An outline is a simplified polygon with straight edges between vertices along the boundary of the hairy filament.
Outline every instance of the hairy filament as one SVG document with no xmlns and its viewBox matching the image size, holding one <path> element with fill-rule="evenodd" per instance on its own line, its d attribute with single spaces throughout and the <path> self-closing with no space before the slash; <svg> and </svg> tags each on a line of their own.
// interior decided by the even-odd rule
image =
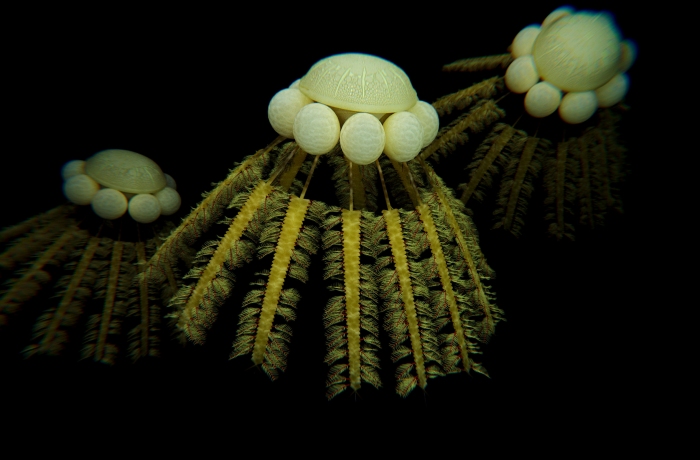
<svg viewBox="0 0 700 460">
<path fill-rule="evenodd" d="M 112 249 L 112 256 L 110 265 L 110 269 L 105 298 L 105 303 L 101 317 L 101 321 L 94 359 L 96 361 L 101 361 L 104 356 L 104 351 L 114 306 L 117 288 L 124 243 L 121 241 L 116 241 Z"/>
<path fill-rule="evenodd" d="M 195 316 L 209 285 L 213 281 L 226 258 L 226 254 L 236 241 L 238 241 L 257 208 L 258 208 L 273 188 L 267 183 L 261 181 L 251 193 L 246 202 L 232 221 L 226 233 L 203 271 L 184 308 L 181 316 L 178 322 L 178 326 L 182 330 L 186 330 L 187 325 L 190 321 Z"/>
<path fill-rule="evenodd" d="M 348 342 L 350 385 L 354 390 L 359 390 L 361 379 L 360 366 L 360 287 L 360 223 L 361 211 L 342 210 L 343 249 L 344 272 L 346 303 L 346 310 Z"/>
<path fill-rule="evenodd" d="M 406 314 L 412 350 L 415 362 L 419 386 L 425 389 L 427 382 L 422 347 L 415 304 L 407 259 L 405 244 L 403 238 L 399 213 L 397 209 L 383 210 L 386 226 L 397 275 L 399 279 L 403 303 Z"/>
<path fill-rule="evenodd" d="M 75 293 L 83 279 L 83 277 L 88 268 L 100 241 L 98 237 L 91 237 L 83 253 L 83 255 L 72 277 L 69 285 L 60 302 L 44 337 L 39 345 L 39 351 L 46 351 L 49 349 L 68 307 L 72 303 Z"/>
<path fill-rule="evenodd" d="M 461 197 L 461 201 L 466 204 L 488 170 L 515 133 L 515 129 L 511 126 L 507 125 L 493 143 L 485 156 L 481 161 L 477 169 L 471 176 L 470 180 Z"/>
<path fill-rule="evenodd" d="M 511 230 L 521 188 L 522 188 L 524 180 L 530 166 L 531 161 L 539 140 L 538 138 L 529 137 L 526 143 L 515 175 L 510 193 L 509 199 L 503 226 L 507 230 Z"/>
<path fill-rule="evenodd" d="M 140 357 L 145 357 L 149 355 L 149 326 L 150 319 L 149 310 L 148 287 L 148 280 L 144 277 L 138 277 L 137 279 L 139 286 L 140 316 L 141 326 L 140 335 L 141 339 L 140 352 Z M 136 245 L 137 261 L 139 267 L 139 271 L 142 272 L 145 266 L 147 259 L 146 260 L 145 246 L 143 242 L 138 242 Z"/>
<path fill-rule="evenodd" d="M 432 253 L 435 259 L 442 286 L 445 294 L 462 358 L 464 370 L 469 372 L 470 364 L 466 343 L 459 312 L 445 258 L 430 210 L 426 204 L 421 204 L 417 208 L 427 234 Z"/>
<path fill-rule="evenodd" d="M 292 197 L 290 204 L 283 223 L 270 272 L 260 315 L 253 352 L 252 359 L 256 365 L 262 364 L 279 298 L 289 266 L 292 253 L 310 201 L 296 197 Z"/>
</svg>

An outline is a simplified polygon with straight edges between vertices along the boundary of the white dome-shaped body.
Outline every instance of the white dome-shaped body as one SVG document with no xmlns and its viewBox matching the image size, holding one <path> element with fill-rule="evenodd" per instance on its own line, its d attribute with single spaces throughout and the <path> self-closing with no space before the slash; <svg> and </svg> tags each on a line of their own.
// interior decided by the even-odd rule
<svg viewBox="0 0 700 460">
<path fill-rule="evenodd" d="M 166 187 L 161 190 L 155 194 L 155 198 L 156 197 L 160 205 L 161 210 L 161 214 L 166 216 L 171 215 L 178 211 L 180 207 L 181 203 L 181 198 L 178 192 L 174 188 Z"/>
<path fill-rule="evenodd" d="M 146 224 L 155 221 L 161 214 L 161 208 L 158 200 L 154 195 L 148 194 L 137 194 L 128 202 L 128 211 L 131 217 L 137 222 Z"/>
<path fill-rule="evenodd" d="M 572 124 L 576 124 L 584 122 L 594 114 L 598 107 L 598 102 L 595 91 L 586 91 L 582 92 L 571 92 L 566 94 L 562 99 L 559 108 L 559 116 L 566 122 Z"/>
<path fill-rule="evenodd" d="M 534 59 L 532 55 L 526 55 L 517 58 L 510 64 L 505 73 L 505 83 L 509 90 L 517 94 L 524 93 L 534 86 L 539 80 L 539 76 L 536 67 Z"/>
<path fill-rule="evenodd" d="M 524 103 L 526 111 L 532 116 L 538 118 L 545 117 L 555 112 L 561 101 L 562 97 L 561 91 L 553 85 L 547 82 L 539 82 L 528 91 L 525 97 Z"/>
<path fill-rule="evenodd" d="M 532 25 L 524 28 L 516 35 L 511 45 L 511 55 L 515 58 L 527 55 L 531 55 L 535 40 L 540 33 L 541 27 L 537 25 Z"/>
<path fill-rule="evenodd" d="M 568 15 L 573 14 L 575 10 L 572 7 L 566 6 L 555 9 L 545 18 L 546 19 L 542 22 L 541 27 L 546 27 L 561 18 Z"/>
<path fill-rule="evenodd" d="M 287 138 L 293 138 L 293 127 L 295 118 L 301 108 L 313 102 L 312 100 L 295 88 L 286 88 L 276 93 L 271 100 L 268 106 L 268 118 L 273 129 L 279 134 Z"/>
<path fill-rule="evenodd" d="M 607 82 L 618 70 L 621 52 L 620 35 L 609 15 L 605 13 L 580 12 L 563 16 L 542 29 L 534 44 L 533 55 L 537 70 L 542 79 L 551 83 L 566 92 L 592 90 Z"/>
<path fill-rule="evenodd" d="M 414 114 L 407 111 L 402 111 L 393 114 L 386 119 L 383 124 L 386 137 L 386 141 L 384 149 L 384 153 L 392 159 L 399 162 L 407 162 L 414 158 L 421 150 L 423 141 L 423 128 L 418 118 Z"/>
<path fill-rule="evenodd" d="M 599 107 L 610 107 L 621 101 L 627 93 L 629 85 L 629 77 L 623 73 L 621 74 L 616 74 L 609 82 L 595 90 Z"/>
<path fill-rule="evenodd" d="M 124 215 L 127 210 L 128 203 L 126 198 L 123 193 L 115 189 L 109 188 L 103 188 L 96 193 L 91 203 L 93 211 L 102 218 L 111 220 L 116 219 Z"/>
<path fill-rule="evenodd" d="M 135 152 L 124 150 L 111 149 L 98 152 L 87 160 L 85 169 L 87 174 L 104 187 L 113 188 L 120 191 L 130 193 L 153 193 L 166 186 L 165 175 L 157 164 L 149 158 Z"/>
<path fill-rule="evenodd" d="M 71 177 L 66 180 L 63 185 L 63 192 L 67 199 L 73 203 L 79 205 L 85 205 L 90 204 L 96 193 L 100 190 L 100 186 L 95 180 L 84 174 L 79 174 Z"/>
<path fill-rule="evenodd" d="M 408 110 L 408 112 L 413 113 L 419 120 L 423 128 L 423 140 L 421 148 L 425 147 L 431 143 L 436 137 L 439 127 L 439 116 L 435 108 L 430 104 L 424 101 L 418 101 L 415 105 Z"/>
<path fill-rule="evenodd" d="M 316 155 L 328 153 L 338 142 L 340 131 L 340 125 L 337 117 L 331 108 L 323 104 L 317 103 L 313 103 L 305 106 L 299 111 L 295 119 L 293 130 L 294 138 L 298 145 L 305 151 L 310 154 Z"/>
<path fill-rule="evenodd" d="M 383 151 L 385 146 L 385 133 L 381 122 L 374 115 L 367 113 L 357 113 L 346 120 L 340 132 L 340 143 L 341 149 L 347 158 L 354 163 L 361 165 L 365 165 L 373 163 L 379 157 Z"/>
<path fill-rule="evenodd" d="M 71 160 L 62 166 L 61 174 L 64 181 L 69 179 L 69 178 L 79 174 L 85 174 L 85 168 L 86 162 L 83 160 Z"/>
<path fill-rule="evenodd" d="M 381 113 L 391 113 L 408 109 L 418 101 L 416 93 L 404 71 L 394 64 L 376 56 L 358 53 L 345 53 L 331 56 L 318 61 L 301 80 L 299 88 L 303 93 L 315 101 L 334 107 L 358 112 Z"/>
</svg>

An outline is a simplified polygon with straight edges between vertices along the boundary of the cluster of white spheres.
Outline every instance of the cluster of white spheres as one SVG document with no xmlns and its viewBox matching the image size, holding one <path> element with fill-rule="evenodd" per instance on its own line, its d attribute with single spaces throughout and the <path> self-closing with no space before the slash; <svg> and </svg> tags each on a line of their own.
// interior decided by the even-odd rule
<svg viewBox="0 0 700 460">
<path fill-rule="evenodd" d="M 560 117 L 567 123 L 574 124 L 583 122 L 592 116 L 599 107 L 610 107 L 621 101 L 628 90 L 629 80 L 626 73 L 636 57 L 636 46 L 630 40 L 623 40 L 609 12 L 575 12 L 569 7 L 561 7 L 550 13 L 541 25 L 533 25 L 526 27 L 517 34 L 511 46 L 511 54 L 515 58 L 506 71 L 505 82 L 510 91 L 517 93 L 527 93 L 524 102 L 526 111 L 532 116 L 539 118 L 548 116 L 558 109 Z"/>
<path fill-rule="evenodd" d="M 330 152 L 338 143 L 346 157 L 356 164 L 365 165 L 372 163 L 383 153 L 396 161 L 405 162 L 414 158 L 422 148 L 434 141 L 439 125 L 438 114 L 432 105 L 418 100 L 416 92 L 405 72 L 393 63 L 372 55 L 357 53 L 346 53 L 327 57 L 314 64 L 307 74 L 273 96 L 268 107 L 268 118 L 274 130 L 282 136 L 295 140 L 299 147 L 310 154 L 319 155 Z"/>
<path fill-rule="evenodd" d="M 174 179 L 170 176 L 163 173 L 159 166 L 149 158 L 134 152 L 126 150 L 111 149 L 100 151 L 86 160 L 72 160 L 65 164 L 62 169 L 64 195 L 73 203 L 79 205 L 90 205 L 96 214 L 105 219 L 116 219 L 124 215 L 127 211 L 134 220 L 141 223 L 151 223 L 161 215 L 172 215 L 179 209 L 181 202 Z"/>
</svg>

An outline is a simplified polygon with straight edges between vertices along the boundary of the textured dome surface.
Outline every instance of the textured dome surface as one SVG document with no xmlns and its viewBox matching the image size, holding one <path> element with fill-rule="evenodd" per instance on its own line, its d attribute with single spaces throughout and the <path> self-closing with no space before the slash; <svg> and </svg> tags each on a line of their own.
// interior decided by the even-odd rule
<svg viewBox="0 0 700 460">
<path fill-rule="evenodd" d="M 300 81 L 299 89 L 308 97 L 329 106 L 359 112 L 390 113 L 405 110 L 411 107 L 418 101 L 416 92 L 404 71 L 391 62 L 375 56 L 357 53 L 349 53 L 330 56 L 317 62 Z"/>
<path fill-rule="evenodd" d="M 533 54 L 536 66 L 543 80 L 548 81 L 564 91 L 585 91 L 595 89 L 610 80 L 618 71 L 621 49 L 619 32 L 609 16 L 603 13 L 595 14 L 582 12 L 560 18 L 543 28 L 534 45 Z"/>
<path fill-rule="evenodd" d="M 127 193 L 154 193 L 166 186 L 166 178 L 160 167 L 152 160 L 140 154 L 126 150 L 111 149 L 98 152 L 87 160 L 85 169 L 87 174 L 104 187 L 112 188 Z"/>
</svg>

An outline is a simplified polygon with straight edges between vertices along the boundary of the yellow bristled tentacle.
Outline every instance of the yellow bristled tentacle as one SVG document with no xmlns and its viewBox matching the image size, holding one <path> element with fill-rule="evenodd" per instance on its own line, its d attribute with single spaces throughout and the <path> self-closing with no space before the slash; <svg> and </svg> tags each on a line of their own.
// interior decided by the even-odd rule
<svg viewBox="0 0 700 460">
<path fill-rule="evenodd" d="M 290 204 L 284 219 L 270 272 L 261 310 L 252 358 L 253 362 L 257 365 L 262 364 L 279 298 L 286 276 L 293 250 L 308 208 L 310 200 L 292 197 Z"/>
<path fill-rule="evenodd" d="M 447 197 L 441 187 L 433 185 L 434 190 L 437 194 L 440 202 L 445 211 L 446 218 L 452 229 L 457 243 L 468 266 L 470 275 L 477 291 L 477 297 L 485 317 L 486 333 L 489 337 L 495 326 L 490 302 L 487 297 L 474 259 L 465 240 L 461 229 L 455 217 Z M 435 173 L 425 162 L 421 162 L 428 175 Z"/>
<path fill-rule="evenodd" d="M 144 277 L 138 277 L 139 291 L 140 319 L 141 323 L 140 336 L 141 341 L 140 352 L 140 357 L 147 357 L 150 352 L 149 336 L 150 330 L 149 300 L 148 297 L 148 280 Z M 137 258 L 139 266 L 139 273 L 144 270 L 146 262 L 146 257 L 145 246 L 143 242 L 138 242 L 136 245 Z"/>
<path fill-rule="evenodd" d="M 540 138 L 529 137 L 526 143 L 513 181 L 513 185 L 510 192 L 506 213 L 503 226 L 506 230 L 511 230 L 515 216 L 516 208 L 523 182 L 530 166 L 531 161 Z"/>
<path fill-rule="evenodd" d="M 414 356 L 419 386 L 425 389 L 427 382 L 422 347 L 414 299 L 408 264 L 405 245 L 403 238 L 399 214 L 398 210 L 393 209 L 382 211 L 385 219 L 388 237 L 395 266 L 401 289 L 401 294 L 407 319 L 412 349 Z"/>
<path fill-rule="evenodd" d="M 342 210 L 343 246 L 344 272 L 345 285 L 349 364 L 350 386 L 355 390 L 359 390 L 361 382 L 360 361 L 360 304 L 359 300 L 360 292 L 360 211 Z"/>
<path fill-rule="evenodd" d="M 459 347 L 461 352 L 464 370 L 469 372 L 470 364 L 467 348 L 459 312 L 446 262 L 431 213 L 429 207 L 425 204 L 421 204 L 417 208 L 427 234 L 433 256 L 434 256 L 443 288 L 449 308 Z"/>
<path fill-rule="evenodd" d="M 185 307 L 179 320 L 178 325 L 184 331 L 193 316 L 194 317 L 208 287 L 214 279 L 225 260 L 227 251 L 232 247 L 235 241 L 239 240 L 248 223 L 251 219 L 254 213 L 270 192 L 272 188 L 268 183 L 260 181 L 251 193 L 244 205 L 231 223 L 227 231 L 216 250 L 212 256 L 197 283 Z"/>
<path fill-rule="evenodd" d="M 114 243 L 113 248 L 104 306 L 101 318 L 99 333 L 94 358 L 95 361 L 101 361 L 104 357 L 104 353 L 109 327 L 113 312 L 117 289 L 124 243 L 120 241 Z"/>
<path fill-rule="evenodd" d="M 38 283 L 33 281 L 43 270 L 48 263 L 54 259 L 61 250 L 66 246 L 70 246 L 72 241 L 79 241 L 86 236 L 86 232 L 78 230 L 78 227 L 69 227 L 29 268 L 25 273 L 0 299 L 0 327 L 7 323 L 7 315 L 15 312 L 23 302 L 37 294 L 39 290 Z"/>
<path fill-rule="evenodd" d="M 52 347 L 54 338 L 69 307 L 72 302 L 77 289 L 78 289 L 97 249 L 100 241 L 98 237 L 91 237 L 83 253 L 82 257 L 71 278 L 70 283 L 63 296 L 58 306 L 50 324 L 39 346 L 40 351 L 45 352 L 49 351 Z"/>
<path fill-rule="evenodd" d="M 479 165 L 476 171 L 474 171 L 467 186 L 464 191 L 461 197 L 461 201 L 466 204 L 469 199 L 474 192 L 489 168 L 515 133 L 515 129 L 511 126 L 507 125 L 493 143 Z"/>
<path fill-rule="evenodd" d="M 230 202 L 235 194 L 235 184 L 242 180 L 247 184 L 250 177 L 259 177 L 264 157 L 281 142 L 285 140 L 281 135 L 270 144 L 245 160 L 238 166 L 210 192 L 206 196 L 199 204 L 163 242 L 150 260 L 148 270 L 145 271 L 145 275 L 154 280 L 163 278 L 163 267 L 167 265 L 173 265 L 180 256 L 180 250 L 188 240 L 193 240 L 206 231 L 217 221 L 221 213 Z"/>
</svg>

